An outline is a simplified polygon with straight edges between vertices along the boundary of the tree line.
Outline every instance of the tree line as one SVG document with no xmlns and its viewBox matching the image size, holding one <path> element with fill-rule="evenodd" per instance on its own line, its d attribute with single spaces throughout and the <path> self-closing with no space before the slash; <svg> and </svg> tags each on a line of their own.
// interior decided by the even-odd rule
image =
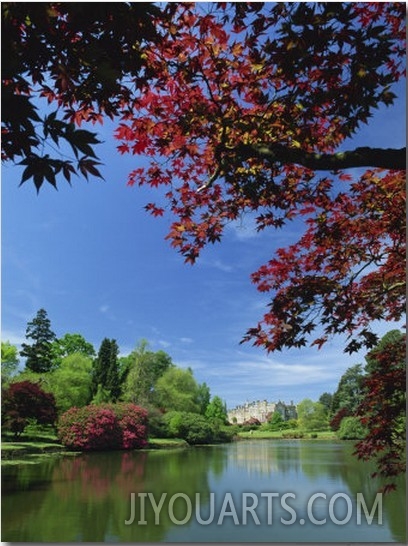
<svg viewBox="0 0 408 546">
<path fill-rule="evenodd" d="M 203 425 L 206 419 L 218 428 L 226 423 L 226 405 L 218 395 L 211 398 L 210 389 L 206 383 L 198 383 L 191 368 L 185 369 L 176 366 L 169 355 L 163 351 L 152 351 L 146 340 L 141 340 L 128 356 L 119 356 L 119 348 L 115 339 L 104 338 L 97 352 L 92 345 L 79 333 L 68 333 L 60 338 L 56 337 L 45 309 L 40 309 L 34 319 L 27 324 L 26 334 L 27 342 L 22 344 L 20 356 L 26 358 L 24 369 L 18 370 L 18 349 L 8 342 L 2 342 L 2 388 L 7 406 L 9 388 L 14 392 L 17 384 L 25 383 L 24 391 L 28 406 L 36 391 L 41 400 L 35 406 L 33 417 L 38 414 L 40 422 L 47 419 L 40 416 L 41 403 L 48 407 L 50 402 L 49 393 L 55 398 L 56 413 L 49 413 L 53 418 L 48 418 L 51 422 L 71 408 L 122 402 L 136 404 L 148 410 L 151 434 L 165 435 L 167 427 L 161 417 L 167 412 L 175 417 L 192 413 L 195 417 L 186 417 Z M 5 425 L 22 432 L 21 415 L 14 415 L 18 422 L 13 421 L 13 408 L 6 411 Z M 174 421 L 171 428 L 176 432 L 176 426 Z M 39 394 L 39 387 L 44 394 Z"/>
</svg>

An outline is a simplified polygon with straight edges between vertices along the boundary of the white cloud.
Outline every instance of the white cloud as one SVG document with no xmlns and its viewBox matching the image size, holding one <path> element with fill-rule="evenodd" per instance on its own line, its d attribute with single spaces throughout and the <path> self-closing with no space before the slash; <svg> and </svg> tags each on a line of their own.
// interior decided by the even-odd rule
<svg viewBox="0 0 408 546">
<path fill-rule="evenodd" d="M 233 271 L 235 269 L 232 265 L 224 263 L 219 259 L 211 259 L 200 257 L 200 258 L 199 262 L 201 266 L 214 268 L 219 270 L 223 272 L 229 273 Z"/>
<path fill-rule="evenodd" d="M 216 268 L 224 272 L 232 272 L 234 268 L 231 265 L 225 264 L 219 260 L 215 260 L 212 265 Z"/>
<path fill-rule="evenodd" d="M 105 304 L 106 305 L 102 305 L 99 307 L 99 311 L 104 314 L 108 312 L 109 308 L 109 306 Z"/>
<path fill-rule="evenodd" d="M 194 340 L 192 338 L 186 337 L 181 337 L 180 340 L 180 342 L 188 344 L 193 343 Z"/>
</svg>

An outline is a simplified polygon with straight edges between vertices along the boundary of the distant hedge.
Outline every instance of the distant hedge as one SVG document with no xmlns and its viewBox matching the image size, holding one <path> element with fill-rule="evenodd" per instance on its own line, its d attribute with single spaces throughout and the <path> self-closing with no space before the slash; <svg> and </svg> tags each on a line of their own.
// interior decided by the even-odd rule
<svg viewBox="0 0 408 546">
<path fill-rule="evenodd" d="M 147 410 L 130 403 L 119 403 L 117 404 L 91 405 L 79 408 L 71 408 L 60 417 L 58 424 L 58 435 L 60 442 L 68 448 L 82 450 L 133 449 L 142 448 L 147 445 Z"/>
</svg>

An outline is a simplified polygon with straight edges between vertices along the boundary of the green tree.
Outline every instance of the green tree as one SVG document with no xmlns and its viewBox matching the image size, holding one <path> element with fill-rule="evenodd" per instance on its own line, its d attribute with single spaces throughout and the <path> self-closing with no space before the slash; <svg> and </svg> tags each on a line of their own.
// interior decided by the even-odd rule
<svg viewBox="0 0 408 546">
<path fill-rule="evenodd" d="M 80 353 L 73 353 L 63 358 L 59 367 L 50 374 L 49 381 L 47 386 L 54 395 L 59 413 L 63 412 L 74 406 L 79 407 L 85 406 L 90 402 L 92 394 L 92 359 L 85 355 Z"/>
<path fill-rule="evenodd" d="M 275 431 L 278 430 L 282 429 L 285 423 L 281 414 L 279 411 L 274 411 L 269 421 L 268 426 L 269 430 Z"/>
<path fill-rule="evenodd" d="M 9 383 L 12 376 L 16 374 L 19 362 L 18 355 L 18 349 L 8 341 L 1 341 L 1 381 L 2 387 Z"/>
<path fill-rule="evenodd" d="M 179 411 L 170 411 L 164 418 L 170 436 L 181 438 L 186 440 L 190 444 L 203 444 L 208 443 L 214 440 L 216 435 L 216 431 L 212 425 L 204 416 L 195 412 Z"/>
<path fill-rule="evenodd" d="M 82 335 L 78 333 L 66 333 L 63 337 L 55 340 L 52 345 L 52 349 L 56 365 L 60 364 L 63 358 L 72 354 L 80 354 L 92 358 L 96 356 L 95 350 L 92 344 L 86 341 Z"/>
<path fill-rule="evenodd" d="M 27 324 L 26 334 L 26 338 L 34 340 L 31 345 L 23 343 L 20 353 L 21 357 L 26 357 L 26 368 L 34 372 L 40 373 L 50 371 L 54 366 L 52 348 L 52 344 L 56 338 L 55 334 L 51 329 L 51 323 L 44 308 L 38 311 L 36 316 L 32 321 Z"/>
<path fill-rule="evenodd" d="M 199 386 L 194 377 L 191 369 L 183 369 L 176 367 L 172 367 L 163 374 L 158 380 L 156 384 L 156 402 L 158 406 L 163 408 L 168 411 L 172 410 L 179 411 L 184 411 L 192 413 L 200 413 L 200 405 L 198 401 L 199 391 Z"/>
<path fill-rule="evenodd" d="M 328 427 L 328 423 L 327 415 L 324 407 L 321 403 L 313 401 L 309 399 L 303 399 L 297 407 L 299 428 L 306 431 L 322 430 Z"/>
<path fill-rule="evenodd" d="M 334 416 L 341 408 L 346 408 L 351 416 L 355 413 L 358 406 L 362 400 L 363 396 L 363 386 L 362 386 L 364 374 L 363 373 L 361 364 L 357 364 L 347 369 L 345 373 L 341 377 L 336 391 L 333 396 L 331 408 L 331 412 Z"/>
<path fill-rule="evenodd" d="M 207 408 L 210 403 L 211 395 L 209 386 L 204 382 L 200 384 L 199 384 L 197 396 L 197 402 L 199 406 L 199 413 L 203 415 L 207 414 L 206 413 Z"/>
<path fill-rule="evenodd" d="M 153 403 L 155 394 L 154 390 L 157 380 L 169 369 L 174 366 L 171 357 L 163 351 L 154 352 L 149 350 L 149 346 L 147 340 L 141 340 L 129 356 L 122 360 L 123 367 L 122 374 L 124 381 L 123 391 L 125 400 L 137 403 L 143 406 L 149 405 Z"/>
<path fill-rule="evenodd" d="M 119 398 L 121 389 L 120 384 L 118 357 L 119 349 L 116 340 L 112 339 L 104 338 L 99 349 L 97 357 L 93 362 L 92 376 L 93 382 L 93 394 L 97 393 L 99 388 L 108 392 L 109 396 L 109 401 L 115 401 Z"/>
<path fill-rule="evenodd" d="M 358 440 L 362 439 L 367 435 L 367 431 L 363 425 L 358 417 L 349 416 L 343 418 L 341 422 L 340 427 L 337 434 L 340 439 L 347 440 Z"/>
<path fill-rule="evenodd" d="M 367 374 L 380 371 L 379 366 L 379 361 L 377 357 L 380 354 L 390 346 L 394 344 L 398 344 L 405 340 L 404 334 L 399 330 L 395 329 L 388 332 L 383 336 L 375 347 L 367 354 L 365 358 L 366 364 L 364 370 Z"/>
<path fill-rule="evenodd" d="M 329 414 L 331 409 L 333 397 L 332 393 L 324 392 L 319 398 L 318 402 L 322 404 L 326 409 L 327 414 Z"/>
<path fill-rule="evenodd" d="M 215 395 L 207 406 L 205 413 L 205 417 L 211 421 L 218 422 L 222 424 L 227 424 L 227 412 L 226 403 L 222 401 L 221 397 Z"/>
</svg>

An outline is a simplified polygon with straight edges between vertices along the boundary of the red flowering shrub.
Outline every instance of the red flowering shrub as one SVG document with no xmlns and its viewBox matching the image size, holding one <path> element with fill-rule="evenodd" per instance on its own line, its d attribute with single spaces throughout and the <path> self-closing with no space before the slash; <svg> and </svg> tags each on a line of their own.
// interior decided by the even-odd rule
<svg viewBox="0 0 408 546">
<path fill-rule="evenodd" d="M 80 408 L 72 408 L 62 415 L 58 424 L 58 433 L 61 443 L 70 448 L 84 450 L 124 449 L 141 448 L 147 444 L 147 411 L 134 404 L 119 404 L 91 405 Z"/>
<path fill-rule="evenodd" d="M 30 419 L 34 419 L 40 424 L 52 424 L 56 421 L 57 415 L 55 400 L 54 396 L 50 393 L 46 393 L 36 384 L 29 381 L 22 381 L 11 384 L 2 395 L 2 407 L 3 427 L 11 431 L 17 436 L 23 432 Z"/>
<path fill-rule="evenodd" d="M 145 409 L 130 403 L 119 403 L 112 406 L 114 410 L 120 428 L 122 433 L 122 447 L 125 449 L 141 448 L 147 446 L 147 412 Z"/>
</svg>

